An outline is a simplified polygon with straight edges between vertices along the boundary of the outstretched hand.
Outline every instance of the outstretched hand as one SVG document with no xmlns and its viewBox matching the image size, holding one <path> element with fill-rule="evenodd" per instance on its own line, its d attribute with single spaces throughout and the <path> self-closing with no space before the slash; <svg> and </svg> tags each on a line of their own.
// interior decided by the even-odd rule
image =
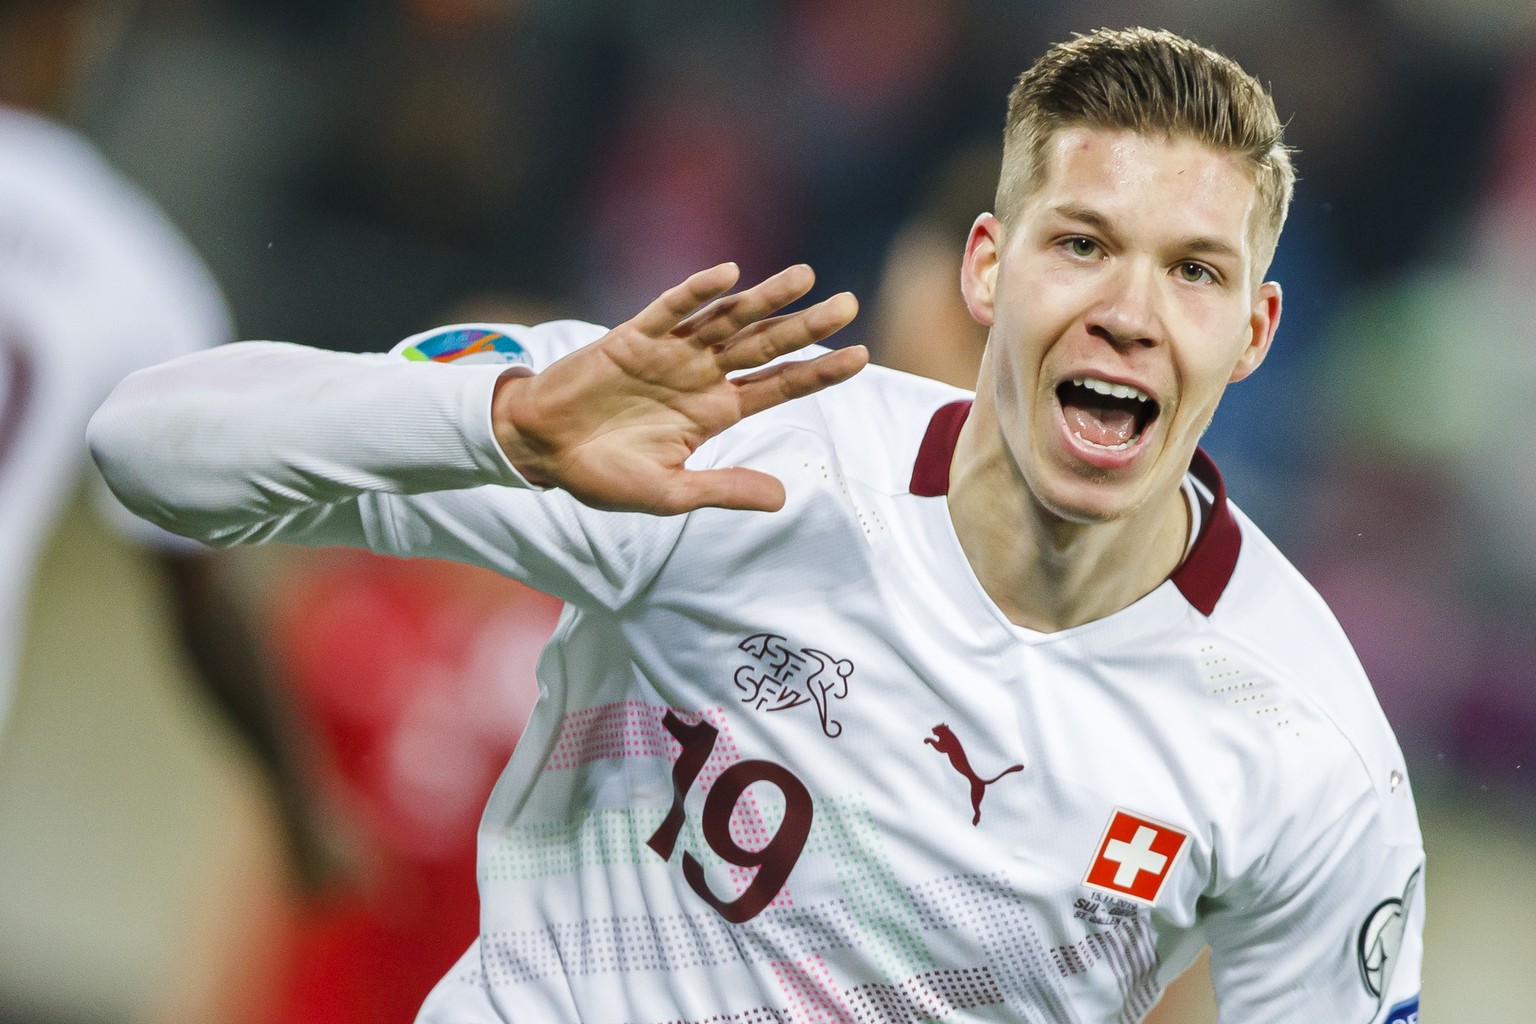
<svg viewBox="0 0 1536 1024">
<path fill-rule="evenodd" d="M 588 506 L 674 515 L 707 506 L 774 512 L 786 501 L 782 482 L 767 474 L 741 467 L 687 471 L 683 462 L 704 442 L 745 417 L 847 380 L 868 363 L 867 349 L 856 346 L 731 377 L 828 338 L 855 318 L 858 301 L 847 291 L 791 314 L 773 315 L 811 290 L 815 275 L 807 265 L 792 266 L 750 288 L 727 296 L 740 274 L 735 264 L 727 263 L 699 272 L 661 295 L 634 318 L 533 376 L 502 378 L 492 404 L 496 437 L 512 462 L 532 484 L 563 488 Z"/>
</svg>

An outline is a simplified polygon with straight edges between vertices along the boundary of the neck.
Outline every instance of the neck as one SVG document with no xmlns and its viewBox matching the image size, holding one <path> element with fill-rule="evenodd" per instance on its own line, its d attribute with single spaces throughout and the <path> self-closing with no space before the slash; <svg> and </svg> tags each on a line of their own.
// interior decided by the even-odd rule
<svg viewBox="0 0 1536 1024">
<path fill-rule="evenodd" d="M 981 393 L 962 430 L 952 460 L 948 504 L 957 535 L 974 573 L 990 597 L 1014 624 L 1048 633 L 1100 619 L 1131 605 L 1163 583 L 1182 562 L 1191 526 L 1187 504 L 1178 489 L 1149 501 L 1129 515 L 1110 522 L 1084 523 L 1065 519 L 1042 506 L 1031 492 L 1001 438 L 994 411 Z"/>
</svg>

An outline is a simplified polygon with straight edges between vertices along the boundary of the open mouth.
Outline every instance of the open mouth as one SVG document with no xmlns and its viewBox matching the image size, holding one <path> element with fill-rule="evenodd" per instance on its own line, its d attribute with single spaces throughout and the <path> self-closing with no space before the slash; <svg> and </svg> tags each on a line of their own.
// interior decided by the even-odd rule
<svg viewBox="0 0 1536 1024">
<path fill-rule="evenodd" d="M 1135 445 L 1159 414 L 1159 404 L 1139 388 L 1085 376 L 1061 383 L 1055 390 L 1069 431 L 1088 446 L 1109 451 L 1123 451 Z"/>
</svg>

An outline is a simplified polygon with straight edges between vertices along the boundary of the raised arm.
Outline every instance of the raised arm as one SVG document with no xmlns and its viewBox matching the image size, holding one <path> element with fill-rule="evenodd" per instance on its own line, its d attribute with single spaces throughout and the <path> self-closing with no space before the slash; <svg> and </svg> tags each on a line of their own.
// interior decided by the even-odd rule
<svg viewBox="0 0 1536 1024">
<path fill-rule="evenodd" d="M 702 443 L 747 415 L 844 380 L 866 364 L 862 347 L 759 368 L 765 362 L 823 340 L 851 320 L 858 304 L 845 293 L 791 314 L 772 315 L 805 293 L 814 281 L 809 267 L 793 267 L 749 289 L 727 296 L 738 271 L 728 263 L 694 275 L 627 322 L 531 377 L 513 378 L 495 366 L 442 367 L 381 356 L 355 356 L 275 343 L 243 343 L 177 360 L 129 376 L 94 416 L 89 432 L 91 447 L 109 484 L 131 510 L 169 529 L 218 544 L 278 538 L 312 543 L 355 543 L 398 552 L 405 546 L 373 532 L 355 507 L 360 496 L 455 492 L 488 484 L 556 486 L 594 507 L 674 514 L 705 505 L 772 510 L 784 501 L 780 482 L 747 469 L 684 470 L 683 461 Z"/>
</svg>

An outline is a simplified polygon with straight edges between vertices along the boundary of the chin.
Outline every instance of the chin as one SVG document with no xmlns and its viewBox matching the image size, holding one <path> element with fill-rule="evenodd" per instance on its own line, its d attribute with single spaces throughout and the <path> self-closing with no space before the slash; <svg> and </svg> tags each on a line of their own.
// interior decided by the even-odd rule
<svg viewBox="0 0 1536 1024">
<path fill-rule="evenodd" d="M 1099 525 L 1125 519 L 1144 506 L 1145 495 L 1141 490 L 1125 483 L 1106 480 L 1080 479 L 1068 481 L 1056 481 L 1032 488 L 1037 502 L 1047 513 L 1068 522 L 1084 525 Z"/>
</svg>

